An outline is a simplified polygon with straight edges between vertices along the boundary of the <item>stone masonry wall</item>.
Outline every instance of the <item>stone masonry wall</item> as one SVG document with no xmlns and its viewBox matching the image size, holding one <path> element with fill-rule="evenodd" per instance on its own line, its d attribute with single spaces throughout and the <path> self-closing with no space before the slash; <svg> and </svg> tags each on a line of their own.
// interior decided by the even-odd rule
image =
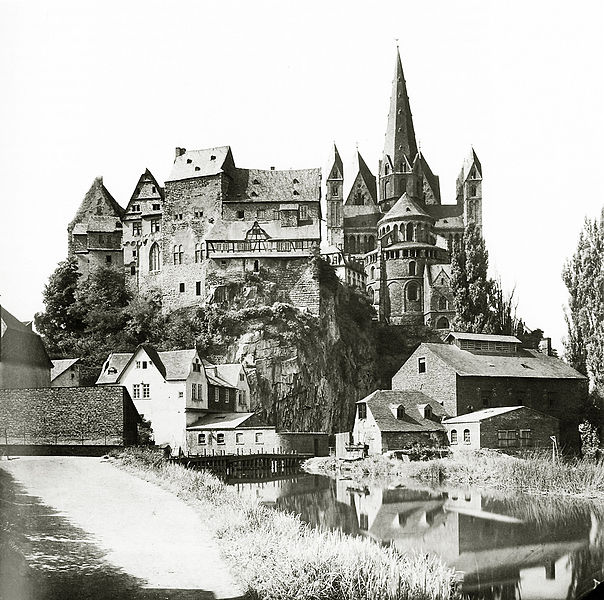
<svg viewBox="0 0 604 600">
<path fill-rule="evenodd" d="M 136 443 L 137 413 L 125 389 L 121 387 L 104 387 L 94 388 L 67 388 L 11 389 L 0 390 L 0 444 L 39 445 L 127 445 Z"/>
<path fill-rule="evenodd" d="M 531 429 L 531 447 L 540 448 L 551 448 L 552 444 L 550 436 L 559 436 L 559 420 L 545 414 L 523 409 L 519 409 L 481 422 L 480 437 L 481 448 L 499 448 L 498 430 L 517 430 L 517 447 L 520 447 L 519 433 L 520 429 Z"/>
</svg>

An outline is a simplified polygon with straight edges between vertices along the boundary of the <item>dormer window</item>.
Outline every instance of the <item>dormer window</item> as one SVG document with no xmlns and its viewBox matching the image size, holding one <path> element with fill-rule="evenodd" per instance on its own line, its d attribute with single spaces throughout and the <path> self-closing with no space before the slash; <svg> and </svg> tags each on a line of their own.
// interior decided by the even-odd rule
<svg viewBox="0 0 604 600">
<path fill-rule="evenodd" d="M 259 179 L 254 179 L 252 183 L 255 185 L 259 185 L 261 183 L 257 180 Z"/>
<path fill-rule="evenodd" d="M 252 191 L 250 195 L 253 197 L 257 197 L 259 195 L 254 191 Z"/>
<path fill-rule="evenodd" d="M 210 158 L 211 162 L 212 161 L 216 160 L 216 156 L 215 155 L 211 155 Z"/>
<path fill-rule="evenodd" d="M 298 196 L 299 194 L 300 193 L 296 190 L 294 190 L 293 193 L 293 195 Z"/>
<path fill-rule="evenodd" d="M 405 410 L 403 406 L 401 405 L 397 406 L 396 417 L 399 421 L 400 420 L 404 419 L 405 415 Z"/>
<path fill-rule="evenodd" d="M 187 164 L 191 164 L 192 162 L 192 158 L 191 160 L 190 158 L 186 160 Z"/>
<path fill-rule="evenodd" d="M 299 180 L 295 178 L 293 180 L 294 185 L 295 184 L 299 184 Z"/>
<path fill-rule="evenodd" d="M 114 367 L 109 367 L 109 369 L 107 371 L 108 374 L 115 374 L 117 373 L 117 369 Z"/>
<path fill-rule="evenodd" d="M 199 166 L 195 166 L 195 171 L 200 171 L 200 167 Z"/>
<path fill-rule="evenodd" d="M 432 410 L 430 406 L 429 405 L 424 407 L 424 418 L 427 419 L 431 419 L 433 416 Z"/>
</svg>

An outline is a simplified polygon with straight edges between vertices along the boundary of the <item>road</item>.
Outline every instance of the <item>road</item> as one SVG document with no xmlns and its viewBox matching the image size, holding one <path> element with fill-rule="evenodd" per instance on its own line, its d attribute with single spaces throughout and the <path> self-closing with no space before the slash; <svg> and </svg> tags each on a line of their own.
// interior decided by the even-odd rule
<svg viewBox="0 0 604 600">
<path fill-rule="evenodd" d="M 21 457 L 0 461 L 0 467 L 10 474 L 28 495 L 37 497 L 42 505 L 48 506 L 77 529 L 87 533 L 89 538 L 102 552 L 104 561 L 140 582 L 142 588 L 162 590 L 162 597 L 183 597 L 177 594 L 169 594 L 169 590 L 196 592 L 194 597 L 232 599 L 241 597 L 243 592 L 220 557 L 217 546 L 193 509 L 173 494 L 121 470 L 108 461 L 97 458 L 77 457 Z"/>
</svg>

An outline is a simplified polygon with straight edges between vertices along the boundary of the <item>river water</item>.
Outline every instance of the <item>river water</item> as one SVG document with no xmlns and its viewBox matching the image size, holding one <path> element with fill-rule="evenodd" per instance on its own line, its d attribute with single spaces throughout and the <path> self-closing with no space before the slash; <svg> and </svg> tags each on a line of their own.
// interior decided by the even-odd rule
<svg viewBox="0 0 604 600">
<path fill-rule="evenodd" d="M 341 530 L 349 534 L 367 537 L 380 544 L 391 545 L 402 552 L 411 551 L 436 553 L 454 570 L 462 581 L 462 591 L 470 598 L 478 600 L 573 600 L 594 587 L 594 580 L 604 580 L 604 506 L 583 502 L 571 502 L 532 496 L 494 496 L 475 489 L 413 489 L 384 484 L 358 487 L 348 479 L 333 480 L 319 475 L 300 474 L 270 481 L 233 483 L 242 494 L 251 495 L 274 508 L 298 514 L 302 520 L 314 526 Z"/>
</svg>

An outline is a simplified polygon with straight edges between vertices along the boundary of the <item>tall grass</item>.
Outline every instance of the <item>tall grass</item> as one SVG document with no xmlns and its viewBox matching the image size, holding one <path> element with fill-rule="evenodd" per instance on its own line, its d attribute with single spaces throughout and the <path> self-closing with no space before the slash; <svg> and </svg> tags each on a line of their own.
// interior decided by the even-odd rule
<svg viewBox="0 0 604 600">
<path fill-rule="evenodd" d="M 534 451 L 518 458 L 491 451 L 460 453 L 451 458 L 414 464 L 413 476 L 425 480 L 453 483 L 467 485 L 484 485 L 516 492 L 604 498 L 604 460 L 594 461 L 579 459 L 561 459 L 553 462 L 550 453 Z"/>
<path fill-rule="evenodd" d="M 188 470 L 180 466 L 166 462 L 154 452 L 142 449 L 130 449 L 114 456 L 122 467 L 177 494 L 192 504 L 217 539 L 222 552 L 248 589 L 248 598 L 263 600 L 442 600 L 457 597 L 452 586 L 454 573 L 435 557 L 416 554 L 400 554 L 396 549 L 379 546 L 370 540 L 349 536 L 340 532 L 314 529 L 301 522 L 298 516 L 277 512 L 247 497 L 238 495 L 236 491 L 207 472 Z"/>
</svg>

